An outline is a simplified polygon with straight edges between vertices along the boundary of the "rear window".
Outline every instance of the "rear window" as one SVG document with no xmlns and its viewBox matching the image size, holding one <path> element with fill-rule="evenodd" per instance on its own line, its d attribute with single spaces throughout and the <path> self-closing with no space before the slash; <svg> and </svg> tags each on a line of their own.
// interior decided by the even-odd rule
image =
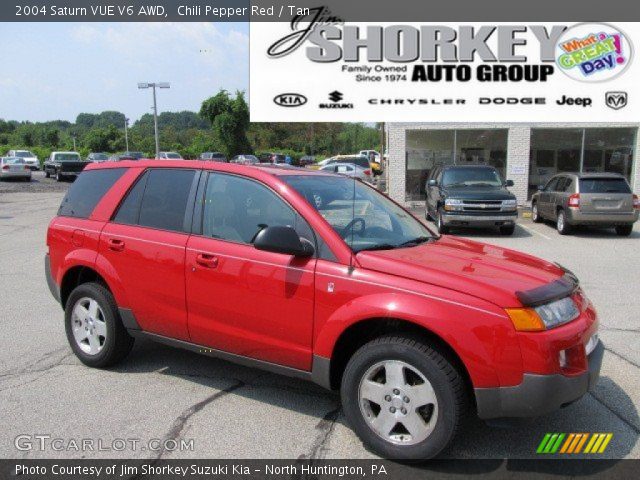
<svg viewBox="0 0 640 480">
<path fill-rule="evenodd" d="M 88 218 L 98 203 L 106 193 L 125 172 L 126 168 L 115 168 L 113 169 L 106 169 L 86 171 L 81 173 L 75 181 L 69 188 L 58 211 L 58 216 L 63 216 L 81 218 Z"/>
<path fill-rule="evenodd" d="M 173 231 L 184 231 L 185 214 L 195 174 L 195 170 L 157 169 L 149 171 L 146 181 L 146 184 L 140 205 L 137 224 L 141 226 Z M 136 195 L 136 189 L 132 189 L 129 195 Z"/>
<path fill-rule="evenodd" d="M 579 182 L 580 193 L 632 193 L 629 185 L 624 178 L 582 178 Z"/>
<path fill-rule="evenodd" d="M 71 153 L 65 153 L 59 154 L 61 153 L 57 154 L 54 154 L 54 159 L 57 161 L 65 162 L 66 161 L 81 161 L 80 155 L 76 153 L 77 154 Z"/>
</svg>

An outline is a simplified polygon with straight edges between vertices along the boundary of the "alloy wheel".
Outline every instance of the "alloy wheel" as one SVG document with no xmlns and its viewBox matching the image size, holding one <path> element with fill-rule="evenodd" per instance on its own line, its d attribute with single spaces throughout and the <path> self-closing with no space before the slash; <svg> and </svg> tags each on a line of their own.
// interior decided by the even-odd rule
<svg viewBox="0 0 640 480">
<path fill-rule="evenodd" d="M 398 360 L 386 360 L 375 364 L 366 371 L 360 383 L 358 393 L 361 413 L 369 426 L 378 436 L 391 443 L 398 445 L 413 445 L 424 441 L 434 430 L 438 416 L 438 403 L 435 392 L 431 384 L 422 373 L 408 363 Z"/>
<path fill-rule="evenodd" d="M 72 329 L 74 338 L 79 348 L 85 353 L 89 355 L 97 355 L 103 348 L 106 342 L 107 330 L 104 313 L 96 300 L 88 297 L 82 297 L 76 303 L 72 312 Z"/>
</svg>

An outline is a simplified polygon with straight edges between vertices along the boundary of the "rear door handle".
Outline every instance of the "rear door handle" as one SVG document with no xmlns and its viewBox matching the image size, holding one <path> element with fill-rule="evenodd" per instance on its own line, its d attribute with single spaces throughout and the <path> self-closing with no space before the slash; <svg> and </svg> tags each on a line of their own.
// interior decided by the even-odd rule
<svg viewBox="0 0 640 480">
<path fill-rule="evenodd" d="M 125 245 L 124 241 L 117 239 L 109 239 L 108 242 L 108 248 L 113 251 L 123 251 L 125 246 Z"/>
<path fill-rule="evenodd" d="M 216 268 L 218 265 L 218 258 L 214 255 L 203 253 L 199 253 L 196 257 L 196 263 L 201 266 L 207 268 Z"/>
</svg>

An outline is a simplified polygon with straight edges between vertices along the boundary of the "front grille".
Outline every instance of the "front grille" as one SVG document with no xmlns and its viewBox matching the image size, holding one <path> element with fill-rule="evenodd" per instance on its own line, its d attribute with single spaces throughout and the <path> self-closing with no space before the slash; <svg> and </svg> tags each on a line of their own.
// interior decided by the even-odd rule
<svg viewBox="0 0 640 480">
<path fill-rule="evenodd" d="M 463 212 L 500 212 L 502 208 L 502 200 L 463 200 Z"/>
</svg>

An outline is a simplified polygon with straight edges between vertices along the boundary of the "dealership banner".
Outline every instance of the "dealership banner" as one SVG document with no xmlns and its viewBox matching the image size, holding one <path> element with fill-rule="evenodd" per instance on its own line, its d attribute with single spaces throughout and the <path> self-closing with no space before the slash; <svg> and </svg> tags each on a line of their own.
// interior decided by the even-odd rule
<svg viewBox="0 0 640 480">
<path fill-rule="evenodd" d="M 433 22 L 348 22 L 334 15 L 325 7 L 318 7 L 303 15 L 294 16 L 290 22 L 258 22 L 250 24 L 250 94 L 251 120 L 258 122 L 278 121 L 283 122 L 309 121 L 330 122 L 354 121 L 425 122 L 637 122 L 640 117 L 640 66 L 635 49 L 640 42 L 640 22 Z"/>
</svg>

